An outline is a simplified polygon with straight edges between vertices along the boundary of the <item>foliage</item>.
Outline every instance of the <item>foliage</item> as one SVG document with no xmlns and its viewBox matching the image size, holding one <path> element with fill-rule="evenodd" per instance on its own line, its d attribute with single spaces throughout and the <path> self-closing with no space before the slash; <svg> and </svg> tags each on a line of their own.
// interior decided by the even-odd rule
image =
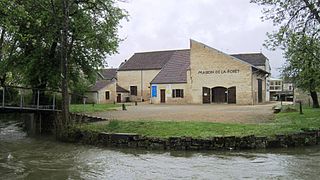
<svg viewBox="0 0 320 180">
<path fill-rule="evenodd" d="M 47 88 L 58 89 L 61 85 L 61 73 L 60 69 L 61 45 L 60 41 L 62 29 L 63 15 L 61 0 L 40 0 L 36 1 L 30 0 L 2 0 L 0 3 L 0 11 L 1 17 L 0 24 L 0 33 L 4 32 L 4 43 L 0 50 L 2 53 L 0 64 L 0 77 L 10 73 L 14 75 L 14 79 L 19 79 L 19 84 L 24 84 L 39 88 Z M 114 0 L 69 0 L 69 15 L 68 48 L 66 49 L 69 61 L 68 70 L 71 85 L 75 87 L 85 79 L 93 81 L 96 69 L 106 64 L 105 60 L 106 56 L 116 53 L 118 45 L 121 40 L 117 34 L 119 23 L 122 19 L 126 18 L 126 12 L 116 6 Z"/>
<path fill-rule="evenodd" d="M 307 36 L 292 35 L 288 41 L 288 47 L 285 53 L 286 59 L 287 57 L 287 62 L 284 67 L 283 72 L 284 77 L 286 77 L 294 81 L 296 85 L 304 90 L 309 91 L 311 90 L 316 91 L 316 85 L 320 85 L 320 50 L 319 52 L 320 46 L 320 41 L 311 38 Z M 311 81 L 314 84 L 310 84 Z"/>
<path fill-rule="evenodd" d="M 251 0 L 251 3 L 255 3 L 264 7 L 263 11 L 264 15 L 263 20 L 272 20 L 274 26 L 279 27 L 279 29 L 272 33 L 268 33 L 269 38 L 265 45 L 272 50 L 276 47 L 282 46 L 286 47 L 287 41 L 290 38 L 291 34 L 303 34 L 311 37 L 315 39 L 320 39 L 320 33 L 319 31 L 320 27 L 320 5 L 319 1 L 313 0 Z"/>
<path fill-rule="evenodd" d="M 279 29 L 272 33 L 268 33 L 268 39 L 265 44 L 266 47 L 273 50 L 277 47 L 282 47 L 285 51 L 286 63 L 282 71 L 282 75 L 287 79 L 295 83 L 296 87 L 309 91 L 313 101 L 313 107 L 319 108 L 318 98 L 316 93 L 320 86 L 319 81 L 319 72 L 320 63 L 319 59 L 320 45 L 320 1 L 314 0 L 267 0 L 251 0 L 252 3 L 256 3 L 265 7 L 263 11 L 264 15 L 263 20 L 272 20 L 275 26 L 279 26 Z"/>
<path fill-rule="evenodd" d="M 299 112 L 285 113 L 280 113 L 276 115 L 276 118 L 273 122 L 260 124 L 244 124 L 222 123 L 203 122 L 193 121 L 180 122 L 174 121 L 122 121 L 114 120 L 107 124 L 96 123 L 78 126 L 80 129 L 88 131 L 118 133 L 135 133 L 151 137 L 157 137 L 166 138 L 174 136 L 175 137 L 187 136 L 196 137 L 204 137 L 204 138 L 216 136 L 245 136 L 249 135 L 264 136 L 269 136 L 271 137 L 277 134 L 286 134 L 299 132 L 302 129 L 320 129 L 320 113 L 319 109 L 314 109 L 306 108 L 303 115 L 300 115 Z"/>
</svg>

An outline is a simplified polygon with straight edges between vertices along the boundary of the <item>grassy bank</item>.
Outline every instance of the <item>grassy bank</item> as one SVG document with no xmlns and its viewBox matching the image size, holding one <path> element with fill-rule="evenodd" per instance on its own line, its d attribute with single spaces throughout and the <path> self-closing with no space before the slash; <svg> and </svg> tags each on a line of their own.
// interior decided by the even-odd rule
<svg viewBox="0 0 320 180">
<path fill-rule="evenodd" d="M 70 106 L 70 112 L 78 113 L 82 113 L 101 112 L 111 110 L 113 110 L 121 106 L 118 104 L 84 104 L 86 105 L 80 104 L 73 104 L 71 105 Z"/>
<path fill-rule="evenodd" d="M 274 121 L 272 123 L 254 124 L 242 124 L 199 122 L 195 122 L 153 121 L 112 121 L 108 124 L 103 125 L 101 124 L 93 124 L 83 125 L 79 128 L 83 130 L 102 132 L 119 133 L 136 133 L 144 136 L 165 138 L 174 136 L 175 137 L 185 136 L 194 137 L 200 137 L 202 138 L 216 136 L 244 136 L 248 135 L 265 136 L 272 136 L 276 134 L 287 134 L 301 131 L 301 129 L 320 129 L 320 109 L 316 109 L 306 108 L 303 115 L 300 115 L 299 112 L 281 113 L 277 114 Z"/>
</svg>

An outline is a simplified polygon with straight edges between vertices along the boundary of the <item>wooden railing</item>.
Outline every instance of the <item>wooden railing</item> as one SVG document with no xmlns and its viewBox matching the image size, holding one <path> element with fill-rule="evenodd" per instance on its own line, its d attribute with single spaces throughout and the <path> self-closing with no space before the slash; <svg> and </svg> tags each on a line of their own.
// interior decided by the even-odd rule
<svg viewBox="0 0 320 180">
<path fill-rule="evenodd" d="M 0 87 L 1 109 L 8 109 L 31 110 L 38 110 L 57 111 L 61 110 L 60 103 L 62 96 L 62 91 L 52 90 L 42 89 L 30 88 L 14 86 L 6 86 L 4 87 Z M 86 99 L 86 97 L 81 95 L 75 94 L 70 93 L 70 97 L 75 96 L 79 99 Z M 70 99 L 70 105 L 72 102 Z M 85 100 L 82 101 L 85 102 Z"/>
</svg>

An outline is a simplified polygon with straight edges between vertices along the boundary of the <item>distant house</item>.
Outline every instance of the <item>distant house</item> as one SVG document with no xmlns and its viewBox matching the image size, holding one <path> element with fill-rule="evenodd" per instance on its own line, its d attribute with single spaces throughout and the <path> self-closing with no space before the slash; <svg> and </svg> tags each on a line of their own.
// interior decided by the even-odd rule
<svg viewBox="0 0 320 180">
<path fill-rule="evenodd" d="M 128 97 L 129 93 L 129 91 L 121 87 L 117 84 L 117 69 L 103 69 L 98 72 L 98 77 L 96 82 L 85 95 L 88 97 L 87 102 L 90 103 L 95 103 L 99 104 L 104 103 L 108 103 L 123 102 L 127 100 L 126 97 Z"/>
<path fill-rule="evenodd" d="M 270 78 L 270 96 L 271 100 L 276 101 L 293 101 L 294 99 L 294 88 L 292 83 L 289 83 L 285 82 L 281 79 L 274 78 Z"/>
</svg>

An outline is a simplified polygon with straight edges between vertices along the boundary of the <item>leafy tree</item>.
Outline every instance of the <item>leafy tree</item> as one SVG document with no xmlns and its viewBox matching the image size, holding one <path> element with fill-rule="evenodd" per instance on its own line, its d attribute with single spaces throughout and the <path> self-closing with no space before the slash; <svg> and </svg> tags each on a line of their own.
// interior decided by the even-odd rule
<svg viewBox="0 0 320 180">
<path fill-rule="evenodd" d="M 251 0 L 251 3 L 255 3 L 264 6 L 263 12 L 264 16 L 261 18 L 264 20 L 271 20 L 275 26 L 279 27 L 278 30 L 268 34 L 269 39 L 265 45 L 271 49 L 286 44 L 286 39 L 290 38 L 290 34 L 295 33 L 302 34 L 306 34 L 315 38 L 318 39 L 320 38 L 320 31 L 319 33 L 320 25 L 320 0 Z"/>
<path fill-rule="evenodd" d="M 319 69 L 317 69 L 320 63 L 319 59 L 320 45 L 319 47 L 320 35 L 320 0 L 251 0 L 251 2 L 264 6 L 263 12 L 264 14 L 263 20 L 272 20 L 273 24 L 279 28 L 278 30 L 268 34 L 268 40 L 266 40 L 265 46 L 273 51 L 278 47 L 284 49 L 287 60 L 282 72 L 286 77 L 292 79 L 299 88 L 309 91 L 313 102 L 313 107 L 318 108 L 319 106 L 316 90 L 319 90 L 320 85 L 318 73 Z"/>
<path fill-rule="evenodd" d="M 68 0 L 68 12 L 69 27 L 67 33 L 67 48 L 62 48 L 61 40 L 61 36 L 64 19 L 61 0 L 2 0 L 0 3 L 0 13 L 3 18 L 0 19 L 0 30 L 5 29 L 5 36 L 9 45 L 14 44 L 12 49 L 11 58 L 9 58 L 10 52 L 8 47 L 5 48 L 4 55 L 0 62 L 9 66 L 1 65 L 0 71 L 10 72 L 14 71 L 19 72 L 19 84 L 23 84 L 38 88 L 45 88 L 60 89 L 61 85 L 61 66 L 60 59 L 62 50 L 67 51 L 69 83 L 73 84 L 81 82 L 80 77 L 92 80 L 97 69 L 106 64 L 105 60 L 107 56 L 116 53 L 118 45 L 121 40 L 117 34 L 119 22 L 127 16 L 125 11 L 115 6 L 114 0 Z"/>
<path fill-rule="evenodd" d="M 316 40 L 305 35 L 304 36 L 292 35 L 288 41 L 288 46 L 286 50 L 285 55 L 287 59 L 287 63 L 284 65 L 283 74 L 284 77 L 294 82 L 299 87 L 304 90 L 309 92 L 313 100 L 313 108 L 319 108 L 319 104 L 318 100 L 317 91 L 319 91 L 320 77 L 320 50 L 319 52 L 320 45 L 320 41 Z"/>
</svg>

